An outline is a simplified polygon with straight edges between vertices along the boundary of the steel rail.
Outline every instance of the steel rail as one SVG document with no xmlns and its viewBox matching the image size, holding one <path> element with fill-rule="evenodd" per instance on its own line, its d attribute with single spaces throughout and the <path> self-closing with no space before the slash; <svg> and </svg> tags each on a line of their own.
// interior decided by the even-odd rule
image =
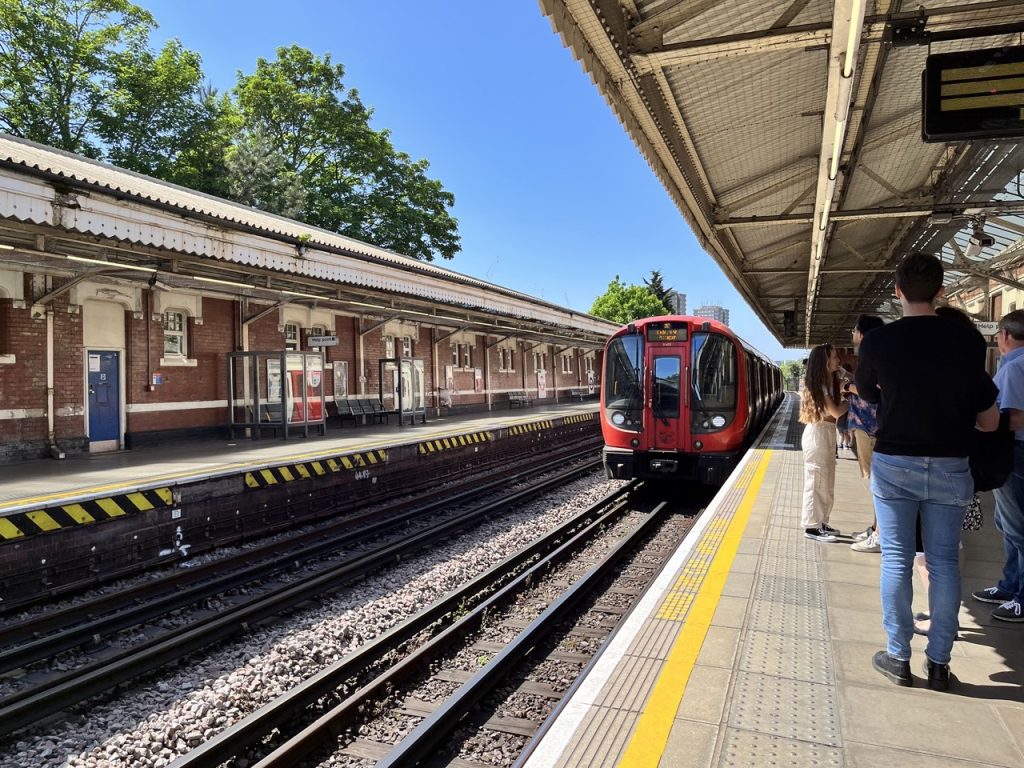
<svg viewBox="0 0 1024 768">
<path fill-rule="evenodd" d="M 359 522 L 382 515 L 380 511 L 359 514 L 304 534 L 229 558 L 186 571 L 87 603 L 0 629 L 0 646 L 11 645 L 0 652 L 0 673 L 43 660 L 63 651 L 84 645 L 99 638 L 157 617 L 259 579 L 267 578 L 367 537 L 394 527 L 431 511 L 432 506 L 411 506 L 422 501 L 418 498 L 404 505 L 405 511 L 352 530 Z M 462 503 L 528 475 L 528 470 L 480 484 L 467 483 L 470 487 L 443 495 L 444 504 Z M 104 606 L 130 606 L 119 611 L 101 615 Z M 580 452 L 557 458 L 564 461 L 582 457 Z"/>
<path fill-rule="evenodd" d="M 613 507 L 550 554 L 511 581 L 457 622 L 440 633 L 410 656 L 388 669 L 378 678 L 357 691 L 258 762 L 254 768 L 289 768 L 322 747 L 325 741 L 341 732 L 368 698 L 380 695 L 425 668 L 426 664 L 455 641 L 481 626 L 489 611 L 509 602 L 533 583 L 541 580 L 552 565 L 566 560 L 622 511 L 624 503 Z M 537 644 L 538 640 L 585 596 L 591 592 L 595 583 L 606 575 L 627 551 L 632 551 L 638 541 L 660 517 L 665 504 L 661 503 L 597 565 L 592 568 L 511 643 L 383 759 L 378 765 L 409 765 L 422 754 L 431 754 L 431 749 L 464 714 Z M 170 768 L 180 768 L 176 762 Z"/>
<path fill-rule="evenodd" d="M 297 713 L 336 691 L 347 681 L 419 633 L 457 611 L 465 610 L 474 598 L 478 599 L 514 570 L 555 546 L 562 550 L 562 542 L 599 515 L 602 509 L 623 505 L 642 483 L 634 481 L 606 496 L 513 555 L 498 563 L 466 584 L 427 607 L 417 614 L 270 702 L 172 763 L 168 768 L 201 768 L 222 763 L 264 741 L 269 734 L 296 717 Z M 419 668 L 419 662 L 404 660 L 390 667 L 385 678 L 377 678 L 380 685 L 391 684 L 406 671 L 412 672 Z M 493 601 L 493 594 L 471 609 L 460 621 L 468 622 L 484 614 Z M 357 692 L 339 706 L 358 706 L 362 699 Z M 450 637 L 458 622 L 437 636 Z M 537 568 L 535 563 L 526 573 L 533 575 Z M 366 692 L 372 685 L 359 689 Z"/>
<path fill-rule="evenodd" d="M 565 477 L 580 473 L 594 466 L 579 467 L 476 509 L 461 514 L 397 542 L 389 543 L 353 557 L 311 578 L 226 610 L 198 622 L 183 632 L 156 639 L 33 688 L 15 694 L 0 702 L 0 734 L 13 732 L 105 691 L 136 678 L 209 645 L 248 630 L 250 625 L 289 610 L 305 601 L 362 577 L 407 554 L 453 534 L 465 531 L 468 526 L 492 514 L 528 500 L 550 488 L 565 482 Z"/>
</svg>

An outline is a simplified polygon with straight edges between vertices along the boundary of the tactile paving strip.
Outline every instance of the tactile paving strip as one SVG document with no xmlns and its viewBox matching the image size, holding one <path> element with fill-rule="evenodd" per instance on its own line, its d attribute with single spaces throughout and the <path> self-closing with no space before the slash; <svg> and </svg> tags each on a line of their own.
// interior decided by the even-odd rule
<svg viewBox="0 0 1024 768">
<path fill-rule="evenodd" d="M 817 639 L 757 631 L 751 631 L 745 638 L 739 668 L 746 672 L 757 673 L 824 685 L 832 684 L 831 654 L 828 644 Z"/>
<path fill-rule="evenodd" d="M 797 740 L 781 738 L 769 735 L 752 732 L 733 730 L 727 733 L 723 744 L 719 765 L 723 768 L 749 768 L 753 765 L 761 767 L 778 766 L 788 768 L 792 766 L 819 766 L 823 768 L 842 768 L 843 759 L 841 750 Z"/>
<path fill-rule="evenodd" d="M 816 607 L 823 611 L 825 603 L 824 589 L 821 582 L 800 578 L 786 578 L 763 574 L 757 579 L 755 590 L 755 601 L 783 602 Z M 775 560 L 762 561 L 762 564 L 780 562 Z"/>
<path fill-rule="evenodd" d="M 737 671 L 729 722 L 731 727 L 832 746 L 841 746 L 841 738 L 837 714 L 836 695 L 834 686 Z"/>
<path fill-rule="evenodd" d="M 830 637 L 826 615 L 820 607 L 813 607 L 791 603 L 762 602 L 754 600 L 748 610 L 748 628 L 768 632 L 783 632 L 787 634 L 827 641 Z"/>
</svg>

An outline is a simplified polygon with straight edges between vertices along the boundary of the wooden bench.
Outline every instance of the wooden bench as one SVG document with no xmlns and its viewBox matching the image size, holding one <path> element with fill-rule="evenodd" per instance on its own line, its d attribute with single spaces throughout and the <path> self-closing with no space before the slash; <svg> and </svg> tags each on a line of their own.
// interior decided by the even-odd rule
<svg viewBox="0 0 1024 768">
<path fill-rule="evenodd" d="M 584 388 L 571 388 L 570 391 L 570 399 L 575 400 L 582 401 L 586 399 L 589 395 L 588 390 Z"/>
<path fill-rule="evenodd" d="M 532 400 L 525 391 L 508 391 L 508 397 L 510 408 L 518 406 L 520 407 L 524 407 L 532 404 Z"/>
</svg>

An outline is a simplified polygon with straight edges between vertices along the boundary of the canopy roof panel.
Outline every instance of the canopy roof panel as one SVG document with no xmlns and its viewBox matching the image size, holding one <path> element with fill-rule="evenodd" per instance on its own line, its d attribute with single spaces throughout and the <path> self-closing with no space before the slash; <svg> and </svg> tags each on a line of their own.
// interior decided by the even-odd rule
<svg viewBox="0 0 1024 768">
<path fill-rule="evenodd" d="M 783 345 L 799 347 L 844 337 L 861 311 L 892 315 L 893 267 L 907 253 L 918 248 L 942 256 L 951 288 L 978 278 L 999 279 L 1024 260 L 1021 175 L 1024 164 L 1024 140 L 927 143 L 922 139 L 922 75 L 927 55 L 1020 45 L 1024 28 L 1024 5 L 1017 0 L 718 0 L 540 0 L 545 14 L 592 78 L 687 219 L 699 240 Z M 967 250 L 971 234 L 983 231 L 994 243 Z M 788 328 L 783 314 L 795 313 L 795 326 Z"/>
</svg>

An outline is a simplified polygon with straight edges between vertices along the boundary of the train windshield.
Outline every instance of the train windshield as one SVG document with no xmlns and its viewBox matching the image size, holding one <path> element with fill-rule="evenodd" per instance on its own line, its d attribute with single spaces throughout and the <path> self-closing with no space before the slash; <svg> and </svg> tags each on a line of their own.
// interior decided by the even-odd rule
<svg viewBox="0 0 1024 768">
<path fill-rule="evenodd" d="M 653 411 L 658 418 L 678 418 L 680 414 L 680 387 L 681 371 L 680 358 L 676 356 L 655 356 L 654 363 Z"/>
<path fill-rule="evenodd" d="M 733 410 L 736 404 L 737 362 L 735 345 L 732 340 L 721 334 L 700 332 L 692 335 L 692 407 L 694 411 Z"/>
<path fill-rule="evenodd" d="M 603 392 L 607 416 L 615 427 L 640 431 L 642 420 L 642 405 L 643 401 L 642 378 L 643 337 L 639 334 L 628 334 L 609 340 L 606 352 Z"/>
</svg>

